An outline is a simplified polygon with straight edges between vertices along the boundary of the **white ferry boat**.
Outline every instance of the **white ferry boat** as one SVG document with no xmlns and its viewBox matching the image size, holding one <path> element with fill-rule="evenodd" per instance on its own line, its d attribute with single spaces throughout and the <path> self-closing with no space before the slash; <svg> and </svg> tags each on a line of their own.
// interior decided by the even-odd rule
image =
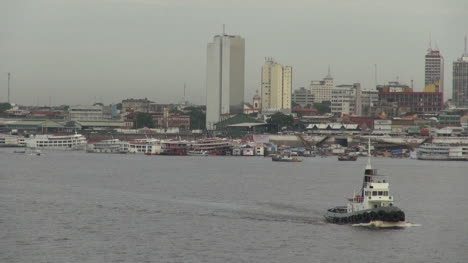
<svg viewBox="0 0 468 263">
<path fill-rule="evenodd" d="M 137 139 L 128 142 L 128 153 L 136 153 L 150 155 L 157 155 L 161 153 L 161 141 L 157 139 L 150 138 L 146 138 L 144 139 Z"/>
<path fill-rule="evenodd" d="M 422 160 L 455 160 L 468 161 L 468 146 L 457 146 L 445 144 L 431 144 L 427 143 L 420 146 L 417 153 L 417 159 Z"/>
<path fill-rule="evenodd" d="M 4 134 L 0 134 L 0 147 L 24 147 L 26 146 L 25 139 L 23 136 L 14 135 Z"/>
<path fill-rule="evenodd" d="M 84 150 L 87 142 L 85 137 L 80 134 L 75 134 L 71 135 L 65 135 L 61 136 L 53 135 L 32 135 L 25 139 L 26 147 L 31 148 L 46 149 L 69 150 Z"/>
<path fill-rule="evenodd" d="M 128 151 L 128 142 L 122 141 L 118 139 L 111 139 L 107 140 L 103 140 L 98 142 L 93 143 L 89 143 L 86 148 L 87 148 L 87 152 L 96 153 L 127 153 Z"/>
</svg>

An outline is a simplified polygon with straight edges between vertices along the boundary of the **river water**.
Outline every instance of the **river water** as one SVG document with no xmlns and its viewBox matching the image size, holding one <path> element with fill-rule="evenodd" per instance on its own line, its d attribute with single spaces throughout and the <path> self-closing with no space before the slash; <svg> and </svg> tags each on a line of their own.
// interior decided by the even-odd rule
<svg viewBox="0 0 468 263">
<path fill-rule="evenodd" d="M 436 162 L 405 159 L 374 159 L 372 164 L 390 177 L 391 187 L 398 206 L 406 212 L 407 221 L 419 225 L 400 229 L 373 229 L 325 223 L 322 216 L 328 206 L 345 205 L 346 198 L 359 189 L 366 160 L 362 158 L 355 162 L 339 162 L 334 158 L 307 158 L 301 163 L 277 163 L 262 157 L 185 157 L 97 154 L 77 152 L 44 151 L 42 156 L 14 154 L 12 149 L 0 149 L 0 262 L 258 262 L 468 262 L 468 162 Z"/>
</svg>

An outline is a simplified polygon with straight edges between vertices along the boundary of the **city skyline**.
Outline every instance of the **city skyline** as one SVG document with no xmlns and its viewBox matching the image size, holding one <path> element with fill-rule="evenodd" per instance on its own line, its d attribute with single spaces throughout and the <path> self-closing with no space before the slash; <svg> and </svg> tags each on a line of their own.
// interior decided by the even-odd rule
<svg viewBox="0 0 468 263">
<path fill-rule="evenodd" d="M 183 95 L 183 87 L 186 82 L 188 100 L 198 104 L 205 104 L 205 44 L 212 36 L 220 33 L 222 24 L 226 24 L 229 34 L 241 35 L 246 39 L 245 98 L 248 102 L 261 86 L 259 70 L 265 57 L 272 56 L 295 69 L 293 90 L 302 86 L 307 87 L 311 80 L 322 79 L 331 64 L 336 85 L 360 82 L 365 90 L 375 89 L 374 64 L 378 64 L 378 82 L 382 84 L 397 78 L 408 85 L 413 78 L 415 91 L 424 90 L 424 61 L 429 33 L 445 58 L 445 94 L 448 99 L 452 94 L 452 64 L 463 51 L 463 39 L 466 34 L 468 11 L 461 1 L 435 2 L 428 6 L 426 1 L 392 2 L 358 1 L 354 3 L 317 1 L 293 1 L 287 4 L 270 0 L 265 11 L 259 7 L 268 2 L 262 0 L 255 3 L 239 2 L 239 4 L 208 0 L 189 4 L 178 1 L 127 1 L 123 0 L 81 1 L 66 1 L 41 0 L 33 3 L 26 1 L 9 2 L 0 14 L 7 22 L 0 24 L 0 30 L 3 34 L 0 52 L 0 100 L 7 101 L 7 72 L 11 72 L 11 102 L 34 105 L 63 104 L 89 104 L 99 97 L 106 104 L 126 98 L 146 97 L 157 102 L 178 102 Z M 377 19 L 386 12 L 398 11 L 399 20 Z M 351 12 L 354 19 L 348 20 Z"/>
</svg>

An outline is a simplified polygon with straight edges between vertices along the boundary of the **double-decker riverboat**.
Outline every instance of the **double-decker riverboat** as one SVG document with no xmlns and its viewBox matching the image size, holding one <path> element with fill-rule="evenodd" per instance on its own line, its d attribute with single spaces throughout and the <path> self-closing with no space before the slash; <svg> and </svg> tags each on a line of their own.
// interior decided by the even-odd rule
<svg viewBox="0 0 468 263">
<path fill-rule="evenodd" d="M 192 151 L 202 151 L 206 152 L 211 155 L 226 155 L 226 153 L 230 153 L 232 150 L 232 144 L 230 140 L 218 138 L 205 138 L 207 139 L 202 139 L 197 141 L 191 142 L 189 147 L 191 152 Z"/>
<path fill-rule="evenodd" d="M 86 148 L 87 152 L 94 153 L 127 153 L 128 151 L 128 142 L 122 141 L 118 139 L 111 139 L 107 140 L 103 140 L 98 142 L 91 143 L 88 143 L 87 147 Z"/>
<path fill-rule="evenodd" d="M 32 135 L 25 139 L 26 145 L 29 148 L 49 149 L 66 150 L 84 150 L 86 146 L 87 140 L 83 135 L 79 134 L 74 134 L 70 135 Z"/>
<path fill-rule="evenodd" d="M 459 146 L 446 144 L 431 144 L 427 143 L 420 146 L 417 152 L 417 159 L 422 160 L 447 160 L 468 161 L 468 145 Z"/>
</svg>

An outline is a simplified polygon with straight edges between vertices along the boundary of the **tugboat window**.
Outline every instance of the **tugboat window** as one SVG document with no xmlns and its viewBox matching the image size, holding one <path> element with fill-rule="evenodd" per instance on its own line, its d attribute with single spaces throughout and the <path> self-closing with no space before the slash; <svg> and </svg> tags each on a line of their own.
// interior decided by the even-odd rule
<svg viewBox="0 0 468 263">
<path fill-rule="evenodd" d="M 377 191 L 373 191 L 372 194 L 373 196 L 377 196 Z"/>
<path fill-rule="evenodd" d="M 383 195 L 383 191 L 378 191 L 378 195 L 381 196 Z"/>
</svg>

